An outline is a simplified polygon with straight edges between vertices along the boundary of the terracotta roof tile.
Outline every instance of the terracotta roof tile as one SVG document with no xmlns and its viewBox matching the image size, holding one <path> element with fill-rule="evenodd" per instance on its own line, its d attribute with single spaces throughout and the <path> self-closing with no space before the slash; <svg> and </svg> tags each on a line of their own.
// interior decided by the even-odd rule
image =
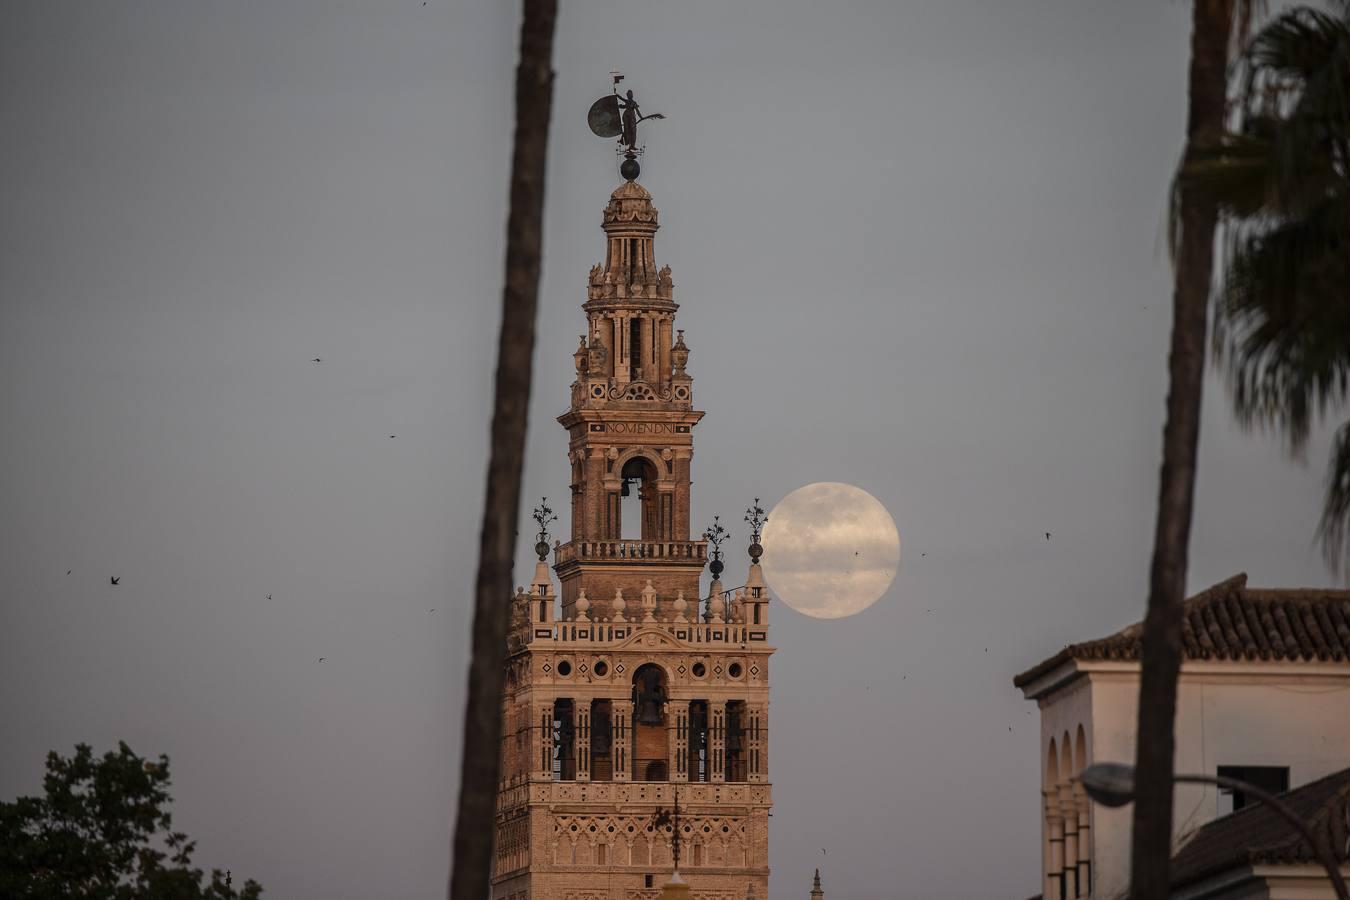
<svg viewBox="0 0 1350 900">
<path fill-rule="evenodd" d="M 1171 870 L 1171 883 L 1175 887 L 1194 882 L 1236 866 L 1266 864 L 1318 863 L 1314 849 L 1281 818 L 1260 802 L 1255 802 L 1241 810 L 1213 821 L 1200 828 L 1175 855 Z M 1329 845 L 1338 860 L 1350 860 L 1350 769 L 1344 769 L 1279 796 L 1308 824 L 1315 837 Z"/>
<path fill-rule="evenodd" d="M 1186 660 L 1288 660 L 1350 662 L 1350 590 L 1247 588 L 1245 574 L 1239 574 L 1185 600 L 1182 638 Z M 1015 687 L 1022 687 L 1070 660 L 1138 660 L 1142 624 L 1136 623 L 1106 638 L 1071 645 L 1013 679 Z"/>
</svg>

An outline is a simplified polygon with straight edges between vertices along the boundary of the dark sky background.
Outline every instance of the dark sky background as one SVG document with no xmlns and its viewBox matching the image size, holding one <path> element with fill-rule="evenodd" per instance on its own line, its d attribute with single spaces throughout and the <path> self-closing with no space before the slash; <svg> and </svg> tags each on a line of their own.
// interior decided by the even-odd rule
<svg viewBox="0 0 1350 900">
<path fill-rule="evenodd" d="M 172 756 L 177 825 L 200 840 L 199 861 L 260 879 L 272 898 L 428 898 L 445 892 L 503 253 L 518 4 L 506 2 L 33 2 L 6 3 L 0 46 L 0 496 L 0 797 L 38 791 L 44 753 L 83 742 Z M 875 494 L 896 518 L 904 550 L 894 586 L 856 618 L 822 622 L 777 607 L 771 727 L 773 896 L 804 896 L 818 863 L 832 897 L 992 898 L 1033 894 L 1039 873 L 1038 719 L 1009 679 L 1068 642 L 1102 635 L 1142 614 L 1163 414 L 1170 277 L 1162 242 L 1167 183 L 1182 137 L 1189 12 L 1185 2 L 574 2 L 562 3 L 527 498 L 548 494 L 566 517 L 566 437 L 553 418 L 566 407 L 587 270 L 604 252 L 599 213 L 618 180 L 612 146 L 587 132 L 584 113 L 620 66 L 647 111 L 669 116 L 647 130 L 643 180 L 663 215 L 657 262 L 672 264 L 703 420 L 696 437 L 694 518 L 732 521 L 730 577 L 745 564 L 740 513 L 756 493 L 769 505 L 809 481 L 849 481 Z M 1285 461 L 1275 440 L 1238 432 L 1214 377 L 1207 392 L 1190 584 L 1195 589 L 1244 569 L 1259 586 L 1329 582 L 1312 545 L 1326 440 L 1303 466 Z M 529 535 L 522 533 L 517 582 L 530 577 Z"/>
</svg>

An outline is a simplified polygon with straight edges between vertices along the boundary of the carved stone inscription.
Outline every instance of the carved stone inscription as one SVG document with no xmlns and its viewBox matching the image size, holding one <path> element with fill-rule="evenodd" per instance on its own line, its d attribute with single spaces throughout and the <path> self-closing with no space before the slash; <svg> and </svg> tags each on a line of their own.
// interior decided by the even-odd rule
<svg viewBox="0 0 1350 900">
<path fill-rule="evenodd" d="M 675 434 L 677 426 L 671 423 L 659 422 L 608 422 L 608 429 L 613 432 L 624 434 Z"/>
</svg>

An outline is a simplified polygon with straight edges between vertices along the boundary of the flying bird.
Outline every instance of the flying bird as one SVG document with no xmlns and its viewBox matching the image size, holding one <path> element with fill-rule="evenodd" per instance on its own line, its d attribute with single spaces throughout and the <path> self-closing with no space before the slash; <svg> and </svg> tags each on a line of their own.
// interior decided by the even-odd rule
<svg viewBox="0 0 1350 900">
<path fill-rule="evenodd" d="M 67 575 L 71 574 L 73 570 L 68 570 L 67 573 Z"/>
<path fill-rule="evenodd" d="M 110 581 L 112 586 L 118 586 L 120 583 L 120 576 L 111 576 Z"/>
<path fill-rule="evenodd" d="M 321 662 L 326 660 L 326 657 L 320 657 L 319 660 Z"/>
<path fill-rule="evenodd" d="M 1045 532 L 1045 537 L 1047 541 L 1049 540 L 1051 536 L 1051 532 Z"/>
<path fill-rule="evenodd" d="M 389 438 L 392 439 L 396 438 L 396 435 L 390 433 Z"/>
<path fill-rule="evenodd" d="M 273 599 L 273 595 L 269 593 L 267 596 L 267 598 L 269 601 Z"/>
<path fill-rule="evenodd" d="M 321 358 L 314 358 L 311 362 L 318 363 L 322 362 Z"/>
</svg>

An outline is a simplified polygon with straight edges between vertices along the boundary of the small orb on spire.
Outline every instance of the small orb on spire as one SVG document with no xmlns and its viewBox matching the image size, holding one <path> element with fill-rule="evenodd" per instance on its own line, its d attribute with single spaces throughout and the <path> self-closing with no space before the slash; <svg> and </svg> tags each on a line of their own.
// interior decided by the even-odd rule
<svg viewBox="0 0 1350 900">
<path fill-rule="evenodd" d="M 624 159 L 620 166 L 620 175 L 627 181 L 631 182 L 636 181 L 640 174 L 641 170 L 640 165 L 635 157 L 629 156 Z"/>
</svg>

